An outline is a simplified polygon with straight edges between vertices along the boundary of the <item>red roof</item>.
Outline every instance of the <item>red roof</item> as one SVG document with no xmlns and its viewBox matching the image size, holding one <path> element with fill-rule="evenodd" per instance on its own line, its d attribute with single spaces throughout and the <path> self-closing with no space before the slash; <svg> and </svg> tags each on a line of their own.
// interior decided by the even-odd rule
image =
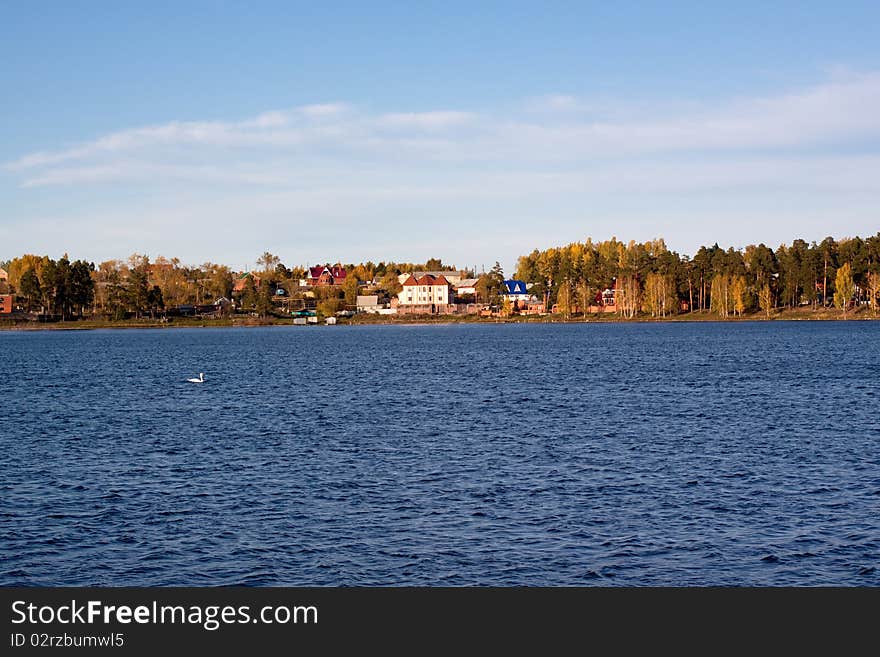
<svg viewBox="0 0 880 657">
<path fill-rule="evenodd" d="M 405 286 L 409 285 L 430 286 L 449 285 L 449 282 L 442 275 L 438 277 L 428 274 L 423 275 L 421 278 L 417 279 L 411 274 L 407 280 L 402 284 Z"/>
<path fill-rule="evenodd" d="M 313 280 L 317 280 L 326 272 L 333 278 L 336 280 L 346 279 L 347 273 L 344 267 L 338 266 L 332 266 L 328 265 L 321 266 L 309 267 L 309 278 Z"/>
</svg>

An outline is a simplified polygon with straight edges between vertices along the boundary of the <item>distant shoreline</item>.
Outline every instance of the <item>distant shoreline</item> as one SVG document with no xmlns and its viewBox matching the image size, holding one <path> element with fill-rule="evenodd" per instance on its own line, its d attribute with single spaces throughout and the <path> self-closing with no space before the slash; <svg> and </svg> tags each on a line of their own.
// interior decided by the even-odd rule
<svg viewBox="0 0 880 657">
<path fill-rule="evenodd" d="M 339 318 L 337 326 L 403 326 L 477 324 L 493 325 L 498 324 L 589 324 L 612 323 L 622 324 L 637 323 L 692 323 L 717 322 L 721 323 L 799 321 L 879 321 L 880 316 L 867 311 L 848 313 L 846 319 L 838 310 L 811 311 L 783 310 L 769 317 L 756 313 L 741 317 L 719 317 L 713 314 L 697 312 L 662 318 L 641 316 L 633 318 L 623 318 L 616 315 L 598 315 L 587 318 L 555 316 L 502 318 L 498 317 L 449 316 L 397 319 L 365 315 L 352 318 Z M 179 319 L 168 322 L 152 320 L 130 320 L 114 321 L 76 320 L 48 323 L 22 322 L 5 322 L 0 319 L 0 331 L 61 331 L 117 329 L 213 328 L 249 328 L 273 326 L 296 326 L 290 318 L 278 318 L 262 320 L 250 319 L 205 319 L 201 320 Z M 324 322 L 320 322 L 311 326 L 325 326 Z"/>
</svg>

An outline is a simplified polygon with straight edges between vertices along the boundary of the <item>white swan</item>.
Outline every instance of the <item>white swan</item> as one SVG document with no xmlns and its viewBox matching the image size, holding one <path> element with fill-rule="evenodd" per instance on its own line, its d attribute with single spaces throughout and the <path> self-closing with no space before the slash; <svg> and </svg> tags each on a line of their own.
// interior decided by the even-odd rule
<svg viewBox="0 0 880 657">
<path fill-rule="evenodd" d="M 199 378 L 191 378 L 187 379 L 188 382 L 197 383 L 203 383 L 204 381 L 204 373 L 200 373 Z"/>
</svg>

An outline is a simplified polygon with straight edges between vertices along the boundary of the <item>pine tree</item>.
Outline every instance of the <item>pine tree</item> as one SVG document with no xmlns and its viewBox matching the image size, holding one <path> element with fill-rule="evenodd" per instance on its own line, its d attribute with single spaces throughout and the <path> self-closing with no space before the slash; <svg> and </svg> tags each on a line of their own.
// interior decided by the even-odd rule
<svg viewBox="0 0 880 657">
<path fill-rule="evenodd" d="M 22 275 L 19 284 L 19 295 L 26 298 L 26 309 L 31 312 L 34 302 L 41 298 L 41 291 L 39 278 L 33 268 L 28 268 Z"/>
</svg>

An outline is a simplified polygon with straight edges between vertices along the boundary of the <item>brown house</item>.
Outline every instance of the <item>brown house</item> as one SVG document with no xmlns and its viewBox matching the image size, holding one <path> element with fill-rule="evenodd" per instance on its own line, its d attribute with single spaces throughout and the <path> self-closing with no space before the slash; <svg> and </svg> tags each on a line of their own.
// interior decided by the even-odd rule
<svg viewBox="0 0 880 657">
<path fill-rule="evenodd" d="M 239 278 L 234 282 L 233 288 L 233 292 L 243 292 L 245 288 L 249 277 L 253 279 L 255 288 L 259 288 L 261 281 L 260 277 L 249 273 L 245 273 Z"/>
</svg>

